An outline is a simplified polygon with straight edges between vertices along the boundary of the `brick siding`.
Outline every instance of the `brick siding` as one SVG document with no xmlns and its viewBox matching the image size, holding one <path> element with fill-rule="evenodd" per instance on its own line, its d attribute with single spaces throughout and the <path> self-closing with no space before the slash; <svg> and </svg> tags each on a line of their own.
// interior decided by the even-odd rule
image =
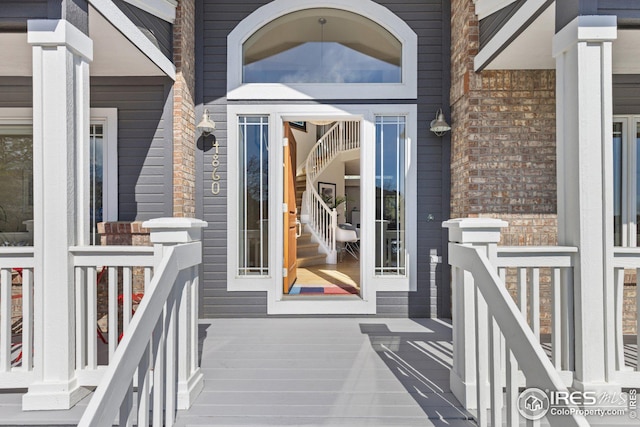
<svg viewBox="0 0 640 427">
<path fill-rule="evenodd" d="M 176 69 L 176 80 L 174 86 L 173 119 L 173 216 L 178 217 L 195 217 L 195 159 L 196 123 L 194 97 L 195 93 L 195 0 L 180 0 L 177 7 L 173 35 L 174 40 L 173 49 L 173 57 Z"/>
<path fill-rule="evenodd" d="M 556 149 L 555 96 L 555 70 L 485 70 L 478 73 L 474 72 L 473 60 L 479 49 L 479 25 L 472 0 L 453 0 L 451 4 L 452 51 L 451 68 L 452 153 L 451 158 L 451 218 L 486 217 L 504 219 L 510 226 L 503 230 L 500 245 L 515 246 L 557 245 Z M 635 301 L 636 288 L 634 275 L 626 274 L 624 292 L 624 333 L 635 333 L 636 306 Z M 550 326 L 550 271 L 541 270 L 541 330 L 548 334 Z M 516 283 L 514 271 L 507 274 L 507 286 L 513 296 L 516 292 Z"/>
</svg>

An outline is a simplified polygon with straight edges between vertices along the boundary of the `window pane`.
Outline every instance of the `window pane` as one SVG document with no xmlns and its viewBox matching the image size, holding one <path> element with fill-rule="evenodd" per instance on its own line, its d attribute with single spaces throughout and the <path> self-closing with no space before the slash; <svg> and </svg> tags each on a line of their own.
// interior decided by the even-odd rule
<svg viewBox="0 0 640 427">
<path fill-rule="evenodd" d="M 240 193 L 239 210 L 239 275 L 265 275 L 269 274 L 268 263 L 268 149 L 268 117 L 246 117 L 239 117 L 239 189 Z"/>
<path fill-rule="evenodd" d="M 24 221 L 33 219 L 33 142 L 31 126 L 0 126 L 0 246 L 18 246 L 32 245 L 32 238 L 27 231 Z"/>
<path fill-rule="evenodd" d="M 404 275 L 406 266 L 405 253 L 405 193 L 406 119 L 402 116 L 384 116 L 376 118 L 376 275 Z"/>
<path fill-rule="evenodd" d="M 376 23 L 364 17 L 347 11 L 325 8 L 314 8 L 288 14 L 269 23 L 252 35 L 243 45 L 243 82 L 249 83 L 401 83 L 401 43 L 388 31 Z"/>
<path fill-rule="evenodd" d="M 100 245 L 99 236 L 97 232 L 97 224 L 103 221 L 103 183 L 104 173 L 103 168 L 104 164 L 103 153 L 104 130 L 102 125 L 91 125 L 90 128 L 90 228 L 91 232 L 90 239 L 92 245 Z"/>
</svg>

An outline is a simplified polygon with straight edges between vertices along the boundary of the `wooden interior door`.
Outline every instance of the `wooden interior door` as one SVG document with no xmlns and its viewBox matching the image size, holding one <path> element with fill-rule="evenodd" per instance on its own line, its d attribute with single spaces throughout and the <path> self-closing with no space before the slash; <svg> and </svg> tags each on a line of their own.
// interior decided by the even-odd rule
<svg viewBox="0 0 640 427">
<path fill-rule="evenodd" d="M 284 203 L 286 203 L 288 212 L 284 213 L 284 267 L 287 273 L 286 277 L 283 278 L 283 290 L 286 295 L 297 278 L 297 223 L 296 190 L 295 186 L 296 176 L 296 149 L 297 145 L 292 131 L 288 122 L 285 122 L 285 136 L 288 140 L 288 144 L 284 148 Z"/>
</svg>

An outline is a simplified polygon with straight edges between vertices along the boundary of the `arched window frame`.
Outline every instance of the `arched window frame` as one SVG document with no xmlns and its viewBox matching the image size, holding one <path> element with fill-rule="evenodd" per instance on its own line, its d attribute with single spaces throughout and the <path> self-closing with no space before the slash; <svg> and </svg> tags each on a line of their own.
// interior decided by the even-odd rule
<svg viewBox="0 0 640 427">
<path fill-rule="evenodd" d="M 417 99 L 417 35 L 403 20 L 386 8 L 370 0 L 335 0 L 329 1 L 307 0 L 275 0 L 257 10 L 240 22 L 229 35 L 227 41 L 228 52 L 227 59 L 227 98 L 235 100 L 251 99 Z M 383 27 L 399 40 L 402 46 L 402 83 L 342 83 L 338 84 L 332 83 L 242 83 L 242 47 L 245 41 L 266 24 L 284 15 L 309 8 L 331 8 L 343 10 L 357 14 L 369 19 Z"/>
</svg>

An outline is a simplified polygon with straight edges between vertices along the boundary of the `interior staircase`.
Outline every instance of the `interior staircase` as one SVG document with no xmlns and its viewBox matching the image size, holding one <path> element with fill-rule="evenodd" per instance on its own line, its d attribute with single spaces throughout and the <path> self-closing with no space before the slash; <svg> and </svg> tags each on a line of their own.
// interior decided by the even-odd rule
<svg viewBox="0 0 640 427">
<path fill-rule="evenodd" d="M 322 264 L 326 263 L 326 254 L 319 252 L 319 244 L 312 241 L 311 234 L 303 228 L 303 232 L 297 240 L 297 266 L 300 267 Z M 306 188 L 306 174 L 296 176 L 296 202 L 298 215 L 300 215 L 302 205 L 303 195 Z"/>
<path fill-rule="evenodd" d="M 306 160 L 304 168 L 306 175 L 300 175 L 296 177 L 296 195 L 299 215 L 302 211 L 302 203 L 305 207 L 305 212 L 303 224 L 303 233 L 309 233 L 309 237 L 304 234 L 298 238 L 298 266 L 329 263 L 334 265 L 337 261 L 336 230 L 338 225 L 337 220 L 338 216 L 335 208 L 330 208 L 317 191 L 316 187 L 318 180 L 325 169 L 343 153 L 360 149 L 360 134 L 358 121 L 340 121 L 335 123 L 316 143 L 312 148 Z"/>
</svg>

